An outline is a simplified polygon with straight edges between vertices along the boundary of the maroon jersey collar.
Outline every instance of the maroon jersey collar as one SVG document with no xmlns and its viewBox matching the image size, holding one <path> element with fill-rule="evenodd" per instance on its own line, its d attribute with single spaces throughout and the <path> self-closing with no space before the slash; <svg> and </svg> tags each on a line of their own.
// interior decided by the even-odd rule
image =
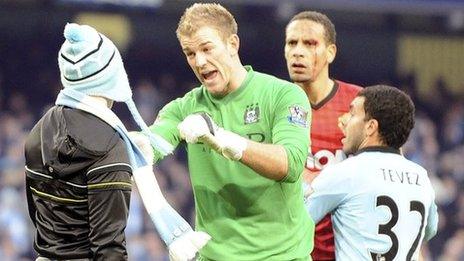
<svg viewBox="0 0 464 261">
<path fill-rule="evenodd" d="M 311 102 L 311 107 L 313 110 L 317 110 L 321 108 L 322 107 L 334 97 L 337 92 L 339 88 L 339 83 L 335 80 L 332 79 L 334 83 L 331 91 L 323 100 L 316 104 L 312 104 Z"/>
</svg>

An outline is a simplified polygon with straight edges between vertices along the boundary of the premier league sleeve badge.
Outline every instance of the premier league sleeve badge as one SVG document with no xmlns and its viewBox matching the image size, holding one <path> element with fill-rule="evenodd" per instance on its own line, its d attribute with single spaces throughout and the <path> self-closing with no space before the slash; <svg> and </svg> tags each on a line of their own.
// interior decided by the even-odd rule
<svg viewBox="0 0 464 261">
<path fill-rule="evenodd" d="M 290 106 L 289 109 L 290 115 L 288 116 L 288 120 L 289 122 L 306 128 L 307 126 L 308 128 L 308 120 L 307 122 L 308 113 L 305 109 L 298 105 L 292 105 L 294 106 Z"/>
</svg>

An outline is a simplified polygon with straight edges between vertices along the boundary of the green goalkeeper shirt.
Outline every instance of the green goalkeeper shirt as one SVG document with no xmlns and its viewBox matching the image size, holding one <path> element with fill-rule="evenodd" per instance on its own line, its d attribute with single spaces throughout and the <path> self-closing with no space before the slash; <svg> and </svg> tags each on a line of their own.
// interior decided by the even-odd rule
<svg viewBox="0 0 464 261">
<path fill-rule="evenodd" d="M 196 230 L 208 232 L 213 238 L 200 252 L 202 259 L 219 260 L 290 260 L 308 257 L 313 247 L 314 224 L 304 207 L 301 180 L 301 175 L 308 151 L 309 142 L 310 106 L 306 95 L 301 88 L 291 83 L 266 74 L 253 71 L 250 66 L 245 66 L 248 72 L 245 80 L 238 89 L 222 98 L 213 98 L 203 86 L 194 89 L 184 96 L 169 103 L 161 111 L 151 129 L 176 147 L 181 140 L 177 125 L 188 115 L 201 112 L 208 113 L 217 125 L 256 142 L 278 144 L 283 146 L 287 154 L 288 166 L 288 174 L 282 181 L 276 181 L 263 177 L 241 162 L 228 160 L 202 143 L 187 144 L 188 162 L 196 205 Z"/>
</svg>

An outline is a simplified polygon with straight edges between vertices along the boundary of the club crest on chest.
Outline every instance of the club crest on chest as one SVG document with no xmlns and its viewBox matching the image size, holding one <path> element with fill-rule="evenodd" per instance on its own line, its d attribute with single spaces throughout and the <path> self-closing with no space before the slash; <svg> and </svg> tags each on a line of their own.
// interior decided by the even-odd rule
<svg viewBox="0 0 464 261">
<path fill-rule="evenodd" d="M 252 104 L 247 106 L 244 115 L 244 124 L 250 124 L 259 122 L 260 116 L 260 111 L 258 103 L 254 104 Z"/>
</svg>

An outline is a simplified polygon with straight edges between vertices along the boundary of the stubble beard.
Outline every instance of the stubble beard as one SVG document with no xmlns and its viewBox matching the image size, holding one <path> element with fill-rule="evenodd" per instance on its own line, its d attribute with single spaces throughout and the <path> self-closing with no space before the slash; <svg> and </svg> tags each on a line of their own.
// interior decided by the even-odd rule
<svg viewBox="0 0 464 261">
<path fill-rule="evenodd" d="M 293 82 L 299 84 L 305 85 L 313 82 L 313 78 L 312 76 L 304 75 L 300 75 L 290 74 L 290 77 Z"/>
<path fill-rule="evenodd" d="M 343 150 L 346 155 L 350 155 L 355 154 L 359 151 L 361 146 L 363 142 L 362 138 L 361 137 L 357 137 L 354 139 L 352 139 L 351 144 L 346 144 L 350 146 L 346 149 L 343 148 Z"/>
</svg>

